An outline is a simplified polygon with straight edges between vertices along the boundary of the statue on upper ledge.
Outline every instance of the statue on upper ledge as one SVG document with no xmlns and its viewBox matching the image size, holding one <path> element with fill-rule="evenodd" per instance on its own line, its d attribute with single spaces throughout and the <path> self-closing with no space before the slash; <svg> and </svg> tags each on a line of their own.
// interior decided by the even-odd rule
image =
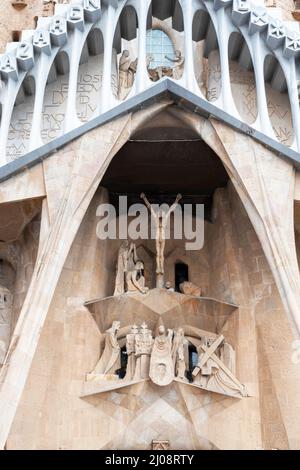
<svg viewBox="0 0 300 470">
<path fill-rule="evenodd" d="M 118 92 L 118 96 L 119 100 L 124 100 L 128 95 L 133 85 L 136 72 L 137 68 L 138 59 L 132 60 L 130 54 L 128 50 L 124 50 L 121 56 L 119 63 L 119 75 Z"/>
<path fill-rule="evenodd" d="M 150 360 L 153 344 L 152 331 L 148 329 L 148 325 L 144 322 L 141 326 L 140 330 L 135 338 L 135 350 L 136 364 L 134 376 L 134 380 L 149 379 Z"/>
<path fill-rule="evenodd" d="M 164 77 L 169 77 L 178 80 L 182 77 L 184 66 L 185 60 L 180 50 L 175 50 L 175 58 L 172 58 L 166 55 L 165 58 L 175 65 L 171 67 L 162 66 L 154 68 L 150 68 L 150 64 L 153 59 L 150 55 L 147 63 L 147 67 L 150 78 L 154 83 Z"/>
<path fill-rule="evenodd" d="M 126 280 L 125 278 L 128 271 L 133 269 L 137 261 L 137 256 L 136 247 L 134 243 L 130 244 L 128 240 L 125 240 L 121 245 L 118 254 L 117 268 L 115 286 L 114 296 L 121 295 L 125 293 L 125 284 Z"/>
<path fill-rule="evenodd" d="M 156 213 L 143 192 L 140 196 L 144 201 L 146 205 L 150 211 L 156 226 L 156 261 L 157 287 L 164 287 L 164 281 L 163 279 L 164 275 L 164 252 L 166 240 L 166 231 L 170 216 L 172 212 L 174 212 L 179 202 L 182 198 L 181 194 L 178 194 L 174 203 L 167 212 L 160 210 Z"/>
<path fill-rule="evenodd" d="M 201 297 L 201 288 L 198 286 L 189 281 L 185 281 L 179 285 L 180 290 L 182 294 L 194 296 L 199 297 Z"/>
<path fill-rule="evenodd" d="M 139 292 L 143 294 L 146 294 L 149 290 L 145 285 L 145 278 L 143 274 L 144 268 L 144 263 L 140 260 L 138 260 L 135 264 L 133 268 L 127 271 L 126 276 L 126 291 L 130 293 L 137 292 Z"/>
<path fill-rule="evenodd" d="M 127 239 L 121 245 L 118 255 L 116 278 L 115 285 L 114 296 L 122 295 L 127 292 L 139 292 L 144 294 L 148 292 L 149 289 L 145 286 L 145 278 L 143 274 L 144 269 L 144 265 L 143 261 L 139 260 L 137 256 L 136 246 L 133 242 L 131 245 Z"/>
</svg>

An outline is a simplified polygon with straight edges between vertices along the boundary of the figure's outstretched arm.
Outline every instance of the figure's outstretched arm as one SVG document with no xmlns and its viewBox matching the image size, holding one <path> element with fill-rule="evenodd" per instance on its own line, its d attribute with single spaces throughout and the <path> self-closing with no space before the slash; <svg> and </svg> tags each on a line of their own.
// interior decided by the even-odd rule
<svg viewBox="0 0 300 470">
<path fill-rule="evenodd" d="M 178 61 L 178 59 L 174 59 L 169 57 L 170 56 L 165 55 L 165 58 L 171 62 L 173 63 L 177 63 Z"/>
<path fill-rule="evenodd" d="M 157 215 L 154 210 L 152 206 L 146 197 L 144 193 L 140 193 L 142 194 L 140 195 L 141 199 L 143 199 L 146 205 L 150 211 L 152 215 L 155 219 L 157 219 Z"/>
<path fill-rule="evenodd" d="M 178 194 L 174 203 L 170 208 L 166 215 L 168 217 L 169 217 L 171 213 L 175 210 L 179 202 L 182 198 L 182 195 L 180 194 Z"/>
</svg>

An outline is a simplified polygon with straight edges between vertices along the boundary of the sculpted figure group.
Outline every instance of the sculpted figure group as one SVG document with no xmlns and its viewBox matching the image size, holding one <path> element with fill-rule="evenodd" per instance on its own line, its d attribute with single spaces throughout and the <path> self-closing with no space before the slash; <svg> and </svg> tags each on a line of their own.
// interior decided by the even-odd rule
<svg viewBox="0 0 300 470">
<path fill-rule="evenodd" d="M 145 322 L 140 326 L 132 325 L 129 332 L 126 336 L 126 350 L 127 360 L 126 373 L 123 379 L 125 381 L 139 381 L 150 377 L 153 382 L 162 386 L 167 385 L 172 382 L 176 376 L 185 381 L 186 361 L 186 355 L 184 351 L 187 345 L 187 341 L 184 337 L 183 329 L 180 329 L 174 333 L 172 329 L 167 331 L 163 325 L 158 326 L 158 333 L 154 339 L 152 333 Z M 96 376 L 106 380 L 119 380 L 118 372 L 121 370 L 121 348 L 118 341 L 118 335 L 120 328 L 120 321 L 114 321 L 111 328 L 106 331 L 103 351 L 99 360 L 95 368 L 91 374 L 94 379 Z"/>
<path fill-rule="evenodd" d="M 190 352 L 190 338 L 185 337 L 184 328 L 179 328 L 175 331 L 168 329 L 161 323 L 158 327 L 155 337 L 145 322 L 141 326 L 132 325 L 129 332 L 126 336 L 126 350 L 127 360 L 126 371 L 120 379 L 121 365 L 121 349 L 118 339 L 118 335 L 120 328 L 120 322 L 115 321 L 110 329 L 106 331 L 104 348 L 99 361 L 92 373 L 93 377 L 98 376 L 102 379 L 129 382 L 136 382 L 150 378 L 152 382 L 160 386 L 167 386 L 174 380 L 182 382 L 210 391 L 227 395 L 239 397 L 247 395 L 244 387 L 235 376 L 235 352 L 232 346 L 226 342 L 223 336 L 209 336 L 209 332 L 198 339 L 197 354 L 197 364 L 191 363 Z"/>
<path fill-rule="evenodd" d="M 119 62 L 119 73 L 118 96 L 118 100 L 125 100 L 127 97 L 134 83 L 135 75 L 137 71 L 138 62 L 138 58 L 132 59 L 129 50 L 125 49 L 122 53 Z M 182 75 L 185 61 L 183 56 L 180 50 L 175 50 L 174 58 L 167 56 L 164 57 L 173 65 L 169 67 L 164 67 L 162 66 L 154 68 L 149 67 L 154 58 L 150 55 L 147 56 L 146 66 L 151 81 L 155 82 L 160 80 L 161 78 L 166 77 L 172 78 L 176 80 L 180 79 Z"/>
<path fill-rule="evenodd" d="M 139 292 L 143 294 L 147 293 L 149 289 L 145 285 L 145 278 L 143 274 L 144 268 L 144 262 L 138 259 L 135 244 L 125 240 L 122 244 L 119 250 L 118 255 L 114 296 L 122 295 L 126 292 Z"/>
</svg>

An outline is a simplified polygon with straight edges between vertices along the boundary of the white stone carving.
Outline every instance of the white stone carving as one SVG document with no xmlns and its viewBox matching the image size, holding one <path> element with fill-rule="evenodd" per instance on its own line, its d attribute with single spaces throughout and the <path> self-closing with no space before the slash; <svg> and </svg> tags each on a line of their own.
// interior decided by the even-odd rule
<svg viewBox="0 0 300 470">
<path fill-rule="evenodd" d="M 119 34 L 121 16 L 126 3 L 117 1 L 81 0 L 72 3 L 53 0 L 44 0 L 44 14 L 50 18 L 40 18 L 31 37 L 27 31 L 21 43 L 7 45 L 7 51 L 0 59 L 0 77 L 7 82 L 9 91 L 1 95 L 1 104 L 7 118 L 1 122 L 0 143 L 0 166 L 39 147 L 46 141 L 54 140 L 63 133 L 75 129 L 81 123 L 76 114 L 76 94 L 80 84 L 74 77 L 80 76 L 81 56 L 86 54 L 86 39 L 91 27 L 100 30 L 103 37 L 103 53 L 95 75 L 99 76 L 100 89 L 90 105 L 93 111 L 88 114 L 87 120 L 112 109 L 122 100 L 146 90 L 163 77 L 176 80 L 190 92 L 206 100 L 211 100 L 214 94 L 211 89 L 205 97 L 198 85 L 194 68 L 196 60 L 191 31 L 195 42 L 206 40 L 208 53 L 220 52 L 220 93 L 216 98 L 218 108 L 244 122 L 244 118 L 236 108 L 230 84 L 231 79 L 228 69 L 229 40 L 233 31 L 238 32 L 248 46 L 253 65 L 258 114 L 252 128 L 261 132 L 274 141 L 279 141 L 284 145 L 289 145 L 295 150 L 300 151 L 300 115 L 297 88 L 299 72 L 300 39 L 299 32 L 291 30 L 287 24 L 271 16 L 271 11 L 247 0 L 219 0 L 204 3 L 207 13 L 216 30 L 216 44 L 205 23 L 193 28 L 195 15 L 204 8 L 201 3 L 188 0 L 179 0 L 181 10 L 189 12 L 185 16 L 183 36 L 184 50 L 175 49 L 174 67 L 149 70 L 150 57 L 146 53 L 147 14 L 148 8 L 146 3 L 140 4 L 139 0 L 132 0 L 132 5 L 139 13 L 141 20 L 136 44 L 137 58 L 128 56 L 125 49 L 118 62 L 116 46 L 114 41 L 115 33 Z M 61 80 L 61 76 L 49 76 L 49 71 L 62 50 L 72 61 L 72 73 L 65 76 L 64 88 L 68 105 L 60 113 L 61 127 L 58 132 L 52 132 L 48 138 L 44 140 L 42 127 L 36 125 L 46 119 L 42 101 L 47 84 Z M 273 56 L 281 65 L 283 72 L 281 80 L 286 82 L 294 133 L 292 144 L 281 136 L 281 132 L 274 131 L 268 111 L 269 105 L 264 84 L 266 74 L 271 74 L 269 81 L 272 85 L 278 80 L 276 68 L 272 67 L 272 61 L 265 61 L 266 57 Z M 14 133 L 13 137 L 8 134 L 18 96 L 22 95 L 24 72 L 30 72 L 36 83 L 36 90 L 28 114 L 32 115 L 33 125 L 27 133 Z M 126 36 L 129 30 L 125 17 L 121 24 Z M 166 3 L 164 17 L 172 16 L 172 11 Z M 21 112 L 26 103 L 19 105 Z M 271 69 L 264 70 L 265 63 Z M 54 5 L 58 14 L 54 16 Z M 95 56 L 89 56 L 92 63 Z M 24 1 L 15 4 L 25 5 Z M 223 15 L 225 7 L 227 12 Z"/>
<path fill-rule="evenodd" d="M 136 363 L 136 367 L 135 372 L 133 377 L 135 381 L 149 378 L 150 362 L 150 358 L 152 350 L 153 344 L 152 332 L 147 327 L 146 323 L 143 323 L 136 337 L 135 350 Z"/>
<path fill-rule="evenodd" d="M 115 289 L 114 294 L 115 296 L 125 294 L 125 284 L 126 280 L 125 278 L 127 271 L 133 269 L 137 261 L 136 247 L 133 243 L 129 245 L 128 239 L 121 244 L 118 255 L 116 274 Z"/>
<path fill-rule="evenodd" d="M 117 334 L 120 327 L 120 322 L 115 321 L 110 329 L 106 331 L 105 336 L 105 344 L 104 349 L 99 361 L 96 366 L 94 370 L 91 374 L 93 376 L 106 376 L 110 379 L 117 378 L 116 372 L 120 367 L 120 347 L 117 338 Z"/>
<path fill-rule="evenodd" d="M 184 329 L 180 328 L 175 332 L 174 336 L 172 348 L 172 359 L 176 377 L 182 380 L 186 380 L 186 372 L 188 365 L 186 359 L 188 360 L 188 352 L 187 350 L 188 346 L 188 342 L 184 336 Z"/>
<path fill-rule="evenodd" d="M 142 261 L 138 260 L 135 264 L 133 268 L 129 269 L 126 274 L 126 291 L 129 293 L 139 292 L 143 294 L 147 293 L 149 289 L 145 286 L 145 278 L 143 274 L 144 269 L 144 265 Z"/>
<path fill-rule="evenodd" d="M 239 397 L 242 396 L 248 396 L 245 387 L 235 378 L 235 353 L 231 345 L 224 343 L 224 338 L 221 334 L 217 339 L 208 337 L 203 337 L 197 349 L 198 350 L 199 360 L 197 366 L 193 371 L 194 381 L 195 385 L 207 390 L 227 395 Z M 223 344 L 220 350 L 220 347 Z"/>
<path fill-rule="evenodd" d="M 118 94 L 118 98 L 123 101 L 128 95 L 132 87 L 134 82 L 134 78 L 137 70 L 137 59 L 133 60 L 131 59 L 130 54 L 128 50 L 124 50 L 120 59 L 119 64 L 119 75 Z"/>
<path fill-rule="evenodd" d="M 153 347 L 151 355 L 150 366 L 150 371 L 149 375 L 152 381 L 156 384 L 162 386 L 169 385 L 173 381 L 174 377 L 174 366 L 172 358 L 172 342 L 173 332 L 170 328 L 166 334 L 166 328 L 162 325 L 160 325 L 158 334 L 154 341 Z"/>
<path fill-rule="evenodd" d="M 114 296 L 122 295 L 126 292 L 130 293 L 139 292 L 144 294 L 148 292 L 148 288 L 145 285 L 145 278 L 143 274 L 144 268 L 143 261 L 138 259 L 135 244 L 131 243 L 131 244 L 126 240 L 121 245 L 118 256 Z"/>
<path fill-rule="evenodd" d="M 124 337 L 119 333 L 120 327 L 120 321 L 114 321 L 112 327 L 105 332 L 105 345 L 99 361 L 93 372 L 87 375 L 87 383 L 94 382 L 97 387 L 97 393 L 115 389 L 142 382 L 149 379 L 158 386 L 166 386 L 175 381 L 197 388 L 233 397 L 240 398 L 248 395 L 244 385 L 236 378 L 236 356 L 234 348 L 225 339 L 223 335 L 218 336 L 212 333 L 199 330 L 201 335 L 195 339 L 197 346 L 198 360 L 196 365 L 190 364 L 189 347 L 193 345 L 190 338 L 185 337 L 185 329 L 191 331 L 189 326 L 179 328 L 175 331 L 166 328 L 160 319 L 157 326 L 158 333 L 155 337 L 144 321 L 140 326 L 136 324 L 123 328 L 128 332 Z M 119 343 L 124 344 L 125 339 L 127 360 L 126 371 L 123 365 L 121 370 L 121 347 Z"/>
<path fill-rule="evenodd" d="M 126 374 L 124 379 L 128 381 L 129 381 L 133 380 L 136 368 L 136 339 L 138 332 L 139 331 L 137 326 L 133 325 L 131 328 L 131 332 L 126 336 L 126 352 L 128 360 L 127 361 L 127 365 Z"/>
</svg>

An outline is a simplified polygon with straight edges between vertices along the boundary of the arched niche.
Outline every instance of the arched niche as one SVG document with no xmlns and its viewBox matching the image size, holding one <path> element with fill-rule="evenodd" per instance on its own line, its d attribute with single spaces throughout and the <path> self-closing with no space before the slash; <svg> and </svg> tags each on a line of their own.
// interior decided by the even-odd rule
<svg viewBox="0 0 300 470">
<path fill-rule="evenodd" d="M 193 19 L 192 32 L 194 59 L 194 66 L 196 79 L 200 89 L 204 96 L 210 101 L 214 101 L 219 98 L 221 91 L 221 67 L 218 40 L 214 26 L 207 11 L 203 9 L 199 9 L 195 14 Z"/>
<path fill-rule="evenodd" d="M 122 101 L 127 98 L 133 86 L 137 69 L 138 51 L 138 19 L 136 11 L 132 6 L 128 5 L 122 10 L 122 12 L 116 27 L 113 44 L 112 59 L 112 72 L 111 79 L 112 93 L 118 100 Z"/>
<path fill-rule="evenodd" d="M 163 21 L 172 18 L 172 28 L 179 32 L 183 32 L 184 28 L 183 15 L 181 6 L 178 0 L 163 0 L 165 1 L 157 0 L 152 0 L 149 13 L 151 16 Z"/>
<path fill-rule="evenodd" d="M 58 137 L 63 134 L 66 107 L 69 84 L 69 70 L 70 70 L 68 54 L 64 51 L 58 53 L 51 67 L 48 77 L 45 89 L 42 114 L 41 123 L 41 136 L 44 143 L 46 143 Z"/>
<path fill-rule="evenodd" d="M 266 56 L 264 64 L 264 74 L 266 85 L 266 93 L 269 117 L 274 131 L 278 141 L 288 146 L 292 145 L 294 138 L 294 132 L 292 122 L 290 102 L 287 87 L 286 79 L 281 66 L 275 57 L 271 55 Z"/>
<path fill-rule="evenodd" d="M 257 117 L 257 103 L 255 77 L 253 69 L 253 65 L 251 55 L 247 44 L 242 35 L 237 32 L 233 32 L 229 39 L 228 50 L 231 90 L 235 105 L 243 121 L 249 124 L 254 123 Z"/>
<path fill-rule="evenodd" d="M 28 149 L 31 134 L 33 110 L 35 95 L 35 80 L 33 76 L 27 75 L 23 81 L 18 93 L 11 118 L 6 149 L 7 159 L 9 161 L 13 160 L 25 154 Z"/>
<path fill-rule="evenodd" d="M 99 98 L 102 81 L 103 71 L 103 64 L 104 42 L 102 32 L 96 28 L 91 30 L 88 35 L 82 51 L 78 73 L 77 82 L 76 108 L 78 118 L 83 122 L 89 121 L 93 116 L 97 109 Z"/>
<path fill-rule="evenodd" d="M 157 0 L 153 0 L 150 5 L 148 15 L 147 33 L 146 42 L 147 66 L 150 80 L 154 82 L 158 81 L 165 76 L 176 80 L 180 80 L 184 71 L 184 31 L 183 14 L 181 6 L 178 0 L 174 1 L 168 1 L 162 2 Z"/>
</svg>

